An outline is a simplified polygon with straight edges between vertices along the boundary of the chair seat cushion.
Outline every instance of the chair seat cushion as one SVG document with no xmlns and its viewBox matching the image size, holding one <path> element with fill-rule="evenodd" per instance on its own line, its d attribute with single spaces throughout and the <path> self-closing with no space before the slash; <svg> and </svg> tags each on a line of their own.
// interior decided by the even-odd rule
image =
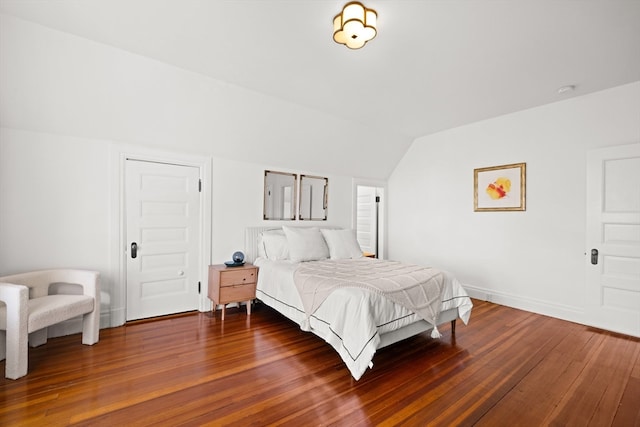
<svg viewBox="0 0 640 427">
<path fill-rule="evenodd" d="M 28 332 L 30 333 L 74 317 L 91 312 L 94 308 L 94 298 L 86 295 L 68 295 L 56 294 L 28 300 Z M 3 303 L 0 309 L 0 330 L 6 330 L 6 308 Z"/>
</svg>

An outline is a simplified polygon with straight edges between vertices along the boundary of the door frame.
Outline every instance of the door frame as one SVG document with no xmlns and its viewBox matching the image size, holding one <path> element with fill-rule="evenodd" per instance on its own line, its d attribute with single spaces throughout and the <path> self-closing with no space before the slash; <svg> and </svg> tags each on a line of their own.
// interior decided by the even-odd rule
<svg viewBox="0 0 640 427">
<path fill-rule="evenodd" d="M 208 298 L 206 291 L 207 287 L 208 269 L 211 258 L 211 239 L 212 215 L 211 202 L 212 158 L 205 156 L 189 155 L 184 153 L 165 151 L 130 145 L 113 143 L 110 147 L 110 225 L 109 263 L 112 283 L 106 283 L 103 277 L 102 287 L 111 290 L 105 293 L 110 294 L 110 327 L 122 326 L 126 321 L 126 280 L 127 274 L 126 255 L 125 168 L 125 163 L 127 159 L 173 164 L 198 168 L 202 184 L 200 210 L 200 239 L 199 243 L 200 251 L 198 280 L 201 284 L 198 310 L 202 312 L 211 310 L 211 302 Z"/>
<path fill-rule="evenodd" d="M 387 252 L 387 228 L 387 210 L 389 194 L 386 181 L 372 180 L 358 178 L 354 178 L 352 182 L 352 229 L 356 231 L 357 223 L 357 187 L 361 186 L 381 188 L 383 191 L 383 197 L 381 201 L 380 212 L 380 221 L 378 233 L 379 243 L 379 252 L 378 257 L 381 259 L 386 259 Z"/>
</svg>

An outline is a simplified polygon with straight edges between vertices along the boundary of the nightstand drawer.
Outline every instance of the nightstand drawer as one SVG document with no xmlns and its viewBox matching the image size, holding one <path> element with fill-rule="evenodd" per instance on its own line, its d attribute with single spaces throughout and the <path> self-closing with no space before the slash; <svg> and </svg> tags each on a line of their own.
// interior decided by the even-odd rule
<svg viewBox="0 0 640 427">
<path fill-rule="evenodd" d="M 256 283 L 257 279 L 257 269 L 243 269 L 239 270 L 228 270 L 221 273 L 220 278 L 220 286 L 224 287 L 247 283 Z"/>
<path fill-rule="evenodd" d="M 232 302 L 250 300 L 255 298 L 256 288 L 256 283 L 230 286 L 226 286 L 220 289 L 220 301 L 224 303 L 227 302 Z"/>
</svg>

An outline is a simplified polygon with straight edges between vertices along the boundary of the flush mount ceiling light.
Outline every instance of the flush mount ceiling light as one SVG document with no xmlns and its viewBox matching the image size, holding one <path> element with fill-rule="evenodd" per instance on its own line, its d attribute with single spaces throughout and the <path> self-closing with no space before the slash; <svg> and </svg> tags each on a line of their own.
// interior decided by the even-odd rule
<svg viewBox="0 0 640 427">
<path fill-rule="evenodd" d="M 376 36 L 377 32 L 376 28 L 377 14 L 374 10 L 368 9 L 359 2 L 350 2 L 344 6 L 342 12 L 334 17 L 333 25 L 334 29 L 333 38 L 335 42 L 346 45 L 349 49 L 358 49 L 364 46 L 366 42 L 372 39 Z"/>
</svg>

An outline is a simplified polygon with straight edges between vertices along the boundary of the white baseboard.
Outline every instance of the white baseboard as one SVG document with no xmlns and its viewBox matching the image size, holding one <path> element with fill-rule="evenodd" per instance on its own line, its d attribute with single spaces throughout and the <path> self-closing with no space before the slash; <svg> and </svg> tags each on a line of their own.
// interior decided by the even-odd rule
<svg viewBox="0 0 640 427">
<path fill-rule="evenodd" d="M 577 307 L 569 306 L 549 301 L 518 296 L 511 294 L 469 285 L 462 285 L 470 297 L 518 309 L 569 321 L 582 324 L 588 324 L 585 319 L 585 314 L 584 310 Z"/>
<path fill-rule="evenodd" d="M 116 327 L 124 325 L 126 322 L 126 312 L 124 307 L 122 308 L 112 308 L 110 312 L 110 322 L 109 327 Z"/>
</svg>

